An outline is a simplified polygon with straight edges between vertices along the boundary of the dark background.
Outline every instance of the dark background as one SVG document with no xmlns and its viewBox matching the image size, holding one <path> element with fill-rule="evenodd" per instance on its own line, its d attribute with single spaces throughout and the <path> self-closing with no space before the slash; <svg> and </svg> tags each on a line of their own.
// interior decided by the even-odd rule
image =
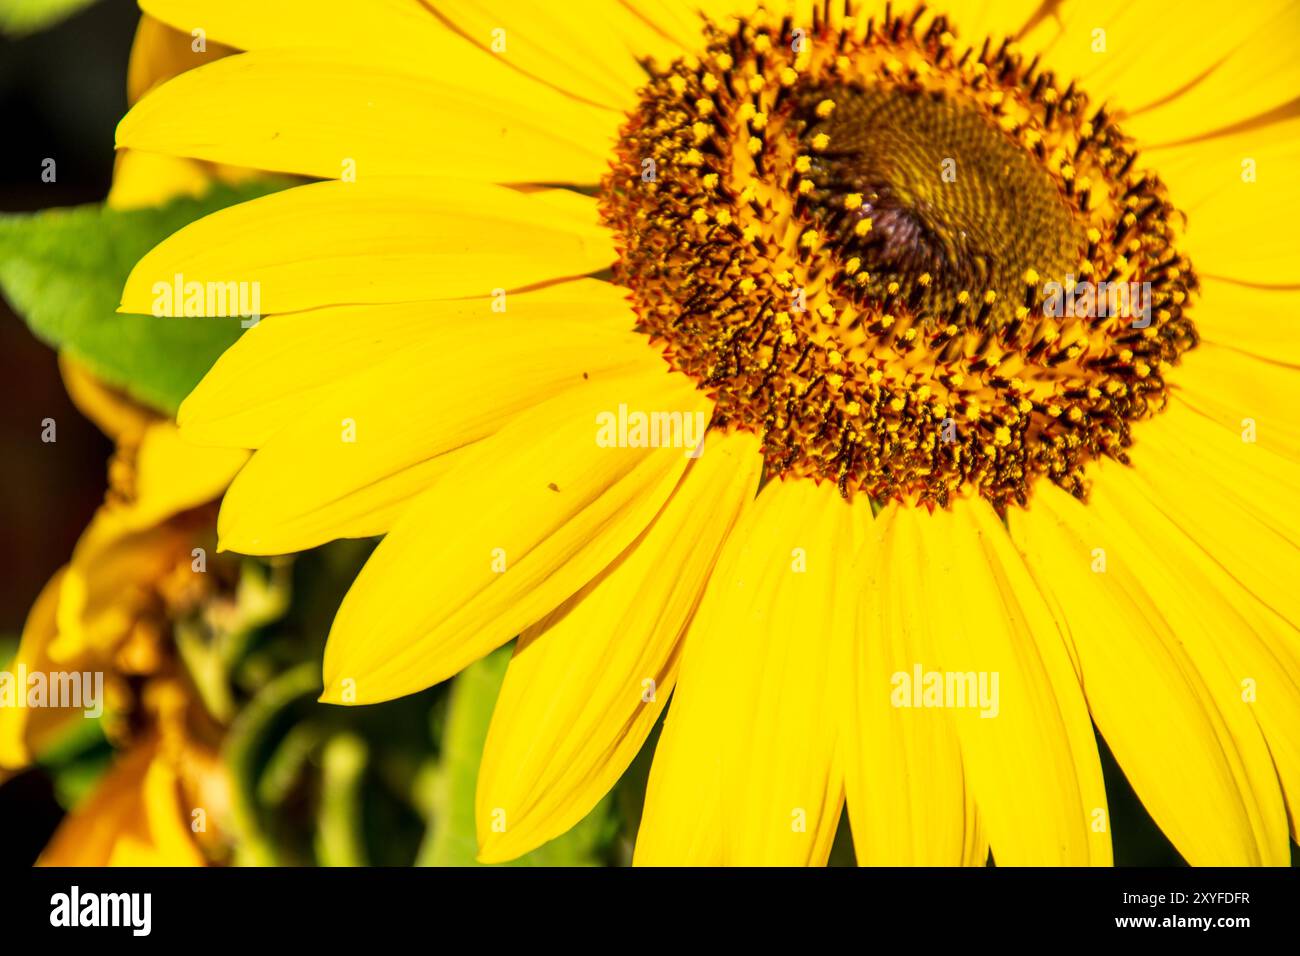
<svg viewBox="0 0 1300 956">
<path fill-rule="evenodd" d="M 106 195 L 112 174 L 114 127 L 125 111 L 125 72 L 138 12 L 131 0 L 104 0 L 45 32 L 16 40 L 0 39 L 0 211 L 12 212 L 98 201 Z M 46 581 L 68 558 L 77 539 L 102 498 L 111 443 L 72 406 L 63 387 L 54 351 L 33 337 L 0 296 L 0 488 L 0 639 L 7 646 L 19 636 L 29 607 Z M 0 817 L 7 831 L 0 860 L 29 863 L 44 844 L 61 814 L 46 775 L 30 771 L 0 786 Z M 57 442 L 41 442 L 41 421 L 48 416 L 57 422 Z M 54 183 L 41 182 L 42 160 L 55 158 L 57 177 Z"/>
<path fill-rule="evenodd" d="M 0 152 L 0 210 L 10 212 L 101 201 L 110 185 L 113 159 L 113 130 L 125 109 L 125 71 L 138 12 L 131 0 L 106 0 L 48 31 L 17 40 L 0 37 L 0 114 L 5 142 Z M 35 594 L 65 559 L 102 496 L 109 442 L 73 408 L 61 383 L 54 351 L 37 340 L 0 298 L 0 384 L 5 396 L 0 424 L 0 454 L 3 458 L 4 495 L 0 497 L 0 549 L 0 636 L 17 636 Z M 40 441 L 42 418 L 57 421 L 57 443 Z M 57 162 L 57 182 L 41 182 L 42 161 L 48 156 Z"/>
</svg>

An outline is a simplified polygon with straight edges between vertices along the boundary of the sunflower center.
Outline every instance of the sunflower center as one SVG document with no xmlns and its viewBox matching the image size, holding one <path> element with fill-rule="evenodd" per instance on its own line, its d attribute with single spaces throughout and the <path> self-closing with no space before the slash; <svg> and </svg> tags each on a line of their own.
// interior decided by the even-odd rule
<svg viewBox="0 0 1300 956">
<path fill-rule="evenodd" d="M 1042 275 L 1063 275 L 1086 250 L 1085 229 L 1046 170 L 980 113 L 946 95 L 875 85 L 868 87 L 838 83 L 823 84 L 802 96 L 802 145 L 811 157 L 806 210 L 841 260 L 857 256 L 869 278 L 856 288 L 858 301 L 882 300 L 892 282 L 912 289 L 925 274 L 932 277 L 916 297 L 922 311 L 946 315 L 963 291 L 993 289 L 1000 292 L 991 319 L 1009 321 L 1016 302 L 1005 294 L 1018 292 L 1022 274 L 1031 267 Z M 817 117 L 819 104 L 833 104 L 828 117 Z M 819 152 L 813 145 L 824 135 L 829 143 Z M 873 224 L 863 235 L 857 234 L 865 219 Z"/>
<path fill-rule="evenodd" d="M 749 429 L 762 437 L 768 474 L 836 481 L 843 494 L 946 504 L 954 495 L 979 493 L 1001 507 L 1026 503 L 1034 480 L 1045 477 L 1083 497 L 1085 463 L 1104 454 L 1125 461 L 1131 423 L 1158 412 L 1165 400 L 1164 373 L 1196 339 L 1184 308 L 1197 282 L 1175 245 L 1177 217 L 1158 178 L 1135 170 L 1135 152 L 1103 110 L 1088 112 L 1087 96 L 1023 59 L 1010 41 L 957 53 L 947 20 L 920 13 L 881 21 L 840 16 L 801 25 L 760 13 L 728 30 L 709 25 L 706 51 L 655 71 L 623 130 L 612 169 L 602 185 L 602 214 L 620 239 L 616 278 L 630 289 L 642 331 L 663 348 L 668 363 L 717 397 L 716 427 Z"/>
</svg>

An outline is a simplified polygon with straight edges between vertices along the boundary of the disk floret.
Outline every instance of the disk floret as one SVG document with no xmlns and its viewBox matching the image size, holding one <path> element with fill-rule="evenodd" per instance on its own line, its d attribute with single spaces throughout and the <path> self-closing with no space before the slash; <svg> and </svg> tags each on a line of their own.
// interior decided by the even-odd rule
<svg viewBox="0 0 1300 956">
<path fill-rule="evenodd" d="M 1044 476 L 1083 498 L 1085 463 L 1102 455 L 1125 461 L 1133 423 L 1160 411 L 1166 399 L 1166 373 L 1197 340 L 1185 310 L 1197 279 L 1175 244 L 1180 219 L 1158 178 L 1136 169 L 1136 153 L 1107 113 L 1005 40 L 961 48 L 944 16 L 863 18 L 825 9 L 809 25 L 765 15 L 707 28 L 704 52 L 656 70 L 622 131 L 615 161 L 602 186 L 601 212 L 620 242 L 615 278 L 630 289 L 640 328 L 662 347 L 669 364 L 717 397 L 716 427 L 747 429 L 761 435 L 768 474 L 835 481 L 842 494 L 946 505 L 956 495 L 979 493 L 999 507 L 1027 503 L 1033 480 Z"/>
</svg>

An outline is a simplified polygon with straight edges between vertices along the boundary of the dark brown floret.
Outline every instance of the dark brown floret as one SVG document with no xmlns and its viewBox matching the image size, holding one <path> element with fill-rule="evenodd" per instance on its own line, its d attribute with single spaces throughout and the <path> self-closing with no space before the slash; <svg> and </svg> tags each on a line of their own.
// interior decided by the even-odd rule
<svg viewBox="0 0 1300 956">
<path fill-rule="evenodd" d="M 602 213 L 619 238 L 618 280 L 631 290 L 641 329 L 662 345 L 668 362 L 718 398 L 717 423 L 761 434 L 768 472 L 835 481 L 843 493 L 941 503 L 972 490 L 1002 507 L 1027 502 L 1034 479 L 1045 477 L 1083 497 L 1085 463 L 1101 455 L 1124 459 L 1132 425 L 1165 405 L 1165 372 L 1197 338 L 1184 311 L 1197 280 L 1174 243 L 1179 219 L 1158 179 L 1137 169 L 1131 144 L 1102 110 L 1090 110 L 1086 95 L 1025 60 L 1010 40 L 957 51 L 947 19 L 918 13 L 875 21 L 833 11 L 803 26 L 760 13 L 731 27 L 709 26 L 705 52 L 656 71 L 622 132 L 617 158 L 602 187 Z M 1124 294 L 1149 282 L 1149 300 L 1112 299 L 1107 310 L 1105 292 Z M 1100 303 L 1079 296 L 1105 281 Z"/>
</svg>

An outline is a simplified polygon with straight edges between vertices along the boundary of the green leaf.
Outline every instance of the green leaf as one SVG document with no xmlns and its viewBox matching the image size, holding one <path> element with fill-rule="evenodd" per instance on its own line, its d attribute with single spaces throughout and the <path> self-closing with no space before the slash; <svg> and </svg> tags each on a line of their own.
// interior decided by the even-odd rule
<svg viewBox="0 0 1300 956">
<path fill-rule="evenodd" d="M 100 205 L 53 209 L 30 214 L 0 214 L 0 290 L 39 338 L 82 361 L 97 376 L 157 410 L 171 415 L 221 354 L 243 331 L 240 318 L 174 318 L 116 314 L 121 292 L 131 268 L 150 249 L 187 224 L 224 207 L 284 188 L 289 181 L 278 179 L 235 187 L 217 186 L 200 199 L 181 198 L 159 207 L 119 211 Z"/>
<path fill-rule="evenodd" d="M 13 36 L 20 36 L 36 32 L 54 25 L 93 4 L 96 0 L 0 0 L 0 32 Z"/>
<path fill-rule="evenodd" d="M 479 763 L 488 732 L 491 716 L 513 649 L 508 645 L 465 669 L 455 679 L 451 689 L 438 778 L 433 788 L 431 836 L 420 850 L 419 866 L 472 866 L 476 864 L 477 844 L 475 825 L 475 791 Z M 567 866 L 600 865 L 602 849 L 612 835 L 609 819 L 610 803 L 607 797 L 590 814 L 566 833 L 510 864 L 517 866 Z"/>
</svg>

